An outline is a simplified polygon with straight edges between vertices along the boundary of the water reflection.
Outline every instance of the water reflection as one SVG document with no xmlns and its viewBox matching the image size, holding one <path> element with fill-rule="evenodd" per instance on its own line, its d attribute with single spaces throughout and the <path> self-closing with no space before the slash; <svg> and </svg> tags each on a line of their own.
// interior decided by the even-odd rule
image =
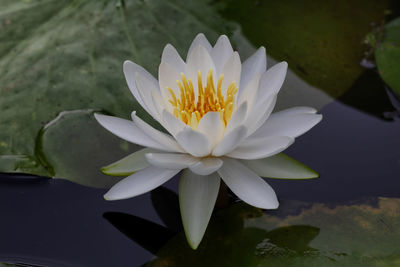
<svg viewBox="0 0 400 267">
<path fill-rule="evenodd" d="M 129 238 L 158 257 L 148 262 L 146 266 L 265 266 L 392 266 L 400 261 L 400 249 L 396 245 L 400 239 L 400 233 L 397 226 L 400 222 L 400 199 L 380 198 L 368 199 L 351 204 L 337 205 L 310 204 L 299 209 L 297 201 L 289 201 L 285 207 L 293 205 L 292 209 L 286 209 L 294 213 L 277 216 L 242 203 L 236 203 L 227 208 L 215 211 L 206 232 L 204 239 L 196 251 L 190 248 L 182 231 L 178 232 L 150 221 L 131 215 L 120 213 L 105 213 L 104 217 Z M 160 200 L 165 199 L 164 205 L 176 205 L 176 201 L 169 201 L 174 193 L 165 188 L 153 194 Z"/>
</svg>

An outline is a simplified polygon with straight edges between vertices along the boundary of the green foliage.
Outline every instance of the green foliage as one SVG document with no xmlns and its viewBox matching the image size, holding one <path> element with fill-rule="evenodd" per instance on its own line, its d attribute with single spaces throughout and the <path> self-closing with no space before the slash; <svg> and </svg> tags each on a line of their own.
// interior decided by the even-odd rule
<svg viewBox="0 0 400 267">
<path fill-rule="evenodd" d="M 38 134 L 41 128 L 63 111 L 85 109 L 101 109 L 118 116 L 127 118 L 133 110 L 137 110 L 139 115 L 148 122 L 152 120 L 135 101 L 128 88 L 123 77 L 122 64 L 125 60 L 130 59 L 142 65 L 156 76 L 162 50 L 167 43 L 173 44 L 183 56 L 195 35 L 199 32 L 204 32 L 213 42 L 222 33 L 230 33 L 230 27 L 207 5 L 208 1 L 192 1 L 131 0 L 121 1 L 75 0 L 38 0 L 24 1 L 5 0 L 0 3 L 0 155 L 7 155 L 6 159 L 0 158 L 0 171 L 13 171 L 22 170 L 31 173 L 60 176 L 51 170 L 51 166 L 41 167 L 43 157 L 40 153 L 40 138 Z M 27 158 L 33 160 L 33 167 L 22 168 L 18 167 L 25 164 Z M 80 155 L 75 154 L 83 161 L 88 161 Z M 66 134 L 71 129 L 63 129 Z M 80 125 L 84 131 L 87 126 Z"/>
<path fill-rule="evenodd" d="M 371 29 L 371 22 L 380 23 L 384 18 L 385 13 L 390 5 L 391 0 L 375 0 L 371 1 L 355 0 L 351 1 L 339 0 L 315 1 L 311 0 L 299 1 L 295 0 L 279 1 L 267 0 L 261 1 L 221 0 L 223 13 L 226 18 L 237 22 L 241 25 L 244 35 L 256 46 L 265 45 L 268 54 L 279 60 L 286 60 L 290 68 L 307 81 L 331 95 L 337 97 L 347 91 L 363 71 L 360 62 L 364 56 L 362 40 Z"/>
<path fill-rule="evenodd" d="M 400 17 L 388 23 L 385 27 L 385 35 L 383 40 L 378 46 L 375 52 L 375 56 L 379 72 L 384 81 L 398 94 L 400 94 Z"/>
</svg>

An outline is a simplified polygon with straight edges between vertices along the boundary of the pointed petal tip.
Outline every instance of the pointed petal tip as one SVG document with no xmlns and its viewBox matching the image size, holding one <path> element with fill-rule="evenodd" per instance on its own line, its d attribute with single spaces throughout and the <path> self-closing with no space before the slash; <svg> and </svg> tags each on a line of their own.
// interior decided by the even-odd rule
<svg viewBox="0 0 400 267">
<path fill-rule="evenodd" d="M 259 208 L 267 210 L 274 210 L 278 209 L 280 204 L 279 201 L 278 201 L 276 196 L 275 195 L 275 199 L 274 201 L 262 204 L 259 206 L 257 207 Z"/>
<path fill-rule="evenodd" d="M 198 247 L 200 243 L 200 241 L 196 241 L 187 239 L 187 241 L 189 245 L 193 250 L 197 250 Z"/>
<path fill-rule="evenodd" d="M 195 38 L 195 39 L 199 37 L 206 37 L 204 33 L 200 32 L 202 33 L 198 33 Z"/>
<path fill-rule="evenodd" d="M 123 72 L 125 73 L 127 72 L 129 67 L 132 66 L 136 65 L 135 64 L 135 63 L 129 60 L 125 60 L 123 63 Z"/>
<path fill-rule="evenodd" d="M 111 201 L 115 199 L 111 198 L 109 192 L 107 192 L 107 193 L 103 195 L 103 198 L 108 201 Z"/>
</svg>

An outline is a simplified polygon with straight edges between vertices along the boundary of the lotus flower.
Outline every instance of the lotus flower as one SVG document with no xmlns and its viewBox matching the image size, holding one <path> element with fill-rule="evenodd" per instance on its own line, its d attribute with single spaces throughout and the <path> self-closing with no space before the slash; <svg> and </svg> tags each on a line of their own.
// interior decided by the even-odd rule
<svg viewBox="0 0 400 267">
<path fill-rule="evenodd" d="M 116 200 L 130 198 L 147 192 L 161 185 L 176 175 L 180 173 L 179 192 L 180 209 L 186 236 L 190 246 L 195 250 L 202 239 L 213 210 L 219 190 L 221 177 L 231 191 L 246 203 L 262 209 L 277 209 L 279 204 L 275 192 L 261 177 L 299 179 L 318 177 L 314 171 L 285 155 L 279 153 L 291 145 L 296 137 L 306 132 L 321 120 L 322 116 L 317 114 L 315 109 L 307 107 L 296 107 L 271 114 L 287 71 L 287 62 L 281 62 L 266 70 L 266 55 L 264 46 L 260 48 L 242 64 L 238 52 L 234 51 L 226 35 L 221 35 L 215 45 L 211 46 L 204 34 L 200 34 L 192 41 L 185 63 L 172 45 L 167 44 L 164 48 L 158 74 L 158 81 L 142 67 L 130 61 L 125 62 L 123 68 L 127 83 L 132 93 L 140 105 L 158 122 L 164 127 L 169 134 L 156 130 L 136 115 L 135 110 L 130 120 L 95 113 L 96 120 L 110 132 L 130 142 L 146 147 L 103 169 L 107 175 L 130 175 L 113 186 L 104 196 L 106 200 Z"/>
</svg>

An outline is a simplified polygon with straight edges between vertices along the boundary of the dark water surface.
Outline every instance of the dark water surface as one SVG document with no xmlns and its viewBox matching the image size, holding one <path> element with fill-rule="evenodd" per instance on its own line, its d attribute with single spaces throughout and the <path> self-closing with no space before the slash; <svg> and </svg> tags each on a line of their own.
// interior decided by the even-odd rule
<svg viewBox="0 0 400 267">
<path fill-rule="evenodd" d="M 127 200 L 111 202 L 103 200 L 102 196 L 107 190 L 89 188 L 60 179 L 20 179 L 3 173 L 0 177 L 0 262 L 20 263 L 44 266 L 140 266 L 151 260 L 168 239 L 181 230 L 179 214 L 175 206 L 170 210 L 162 208 L 167 202 L 176 203 L 175 195 L 166 195 L 160 190 Z M 321 123 L 308 133 L 297 139 L 294 145 L 285 152 L 321 173 L 320 179 L 298 181 L 266 179 L 276 191 L 281 201 L 281 208 L 273 213 L 283 216 L 300 212 L 290 204 L 294 201 L 301 203 L 324 203 L 334 206 L 338 204 L 352 203 L 373 197 L 400 197 L 400 118 L 389 121 L 360 111 L 336 101 L 321 110 L 324 117 Z M 176 191 L 178 179 L 174 178 L 164 186 Z"/>
</svg>

